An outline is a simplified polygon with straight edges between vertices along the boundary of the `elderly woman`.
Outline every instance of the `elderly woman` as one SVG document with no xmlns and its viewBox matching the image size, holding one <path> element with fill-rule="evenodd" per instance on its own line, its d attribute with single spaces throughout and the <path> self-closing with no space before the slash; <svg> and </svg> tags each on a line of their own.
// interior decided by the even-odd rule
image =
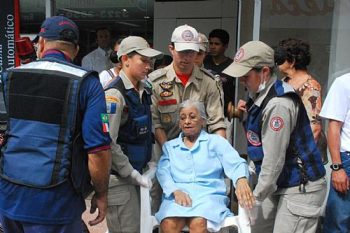
<svg viewBox="0 0 350 233">
<path fill-rule="evenodd" d="M 251 208 L 255 200 L 247 182 L 248 172 L 246 161 L 239 156 L 236 150 L 221 136 L 206 133 L 203 129 L 205 118 L 205 111 L 202 103 L 190 100 L 186 100 L 180 106 L 180 110 L 179 125 L 182 131 L 178 138 L 172 140 L 165 143 L 163 147 L 163 154 L 158 164 L 157 177 L 163 189 L 163 200 L 158 213 L 156 213 L 156 217 L 161 223 L 161 228 L 163 233 L 180 232 L 185 225 L 189 226 L 190 232 L 207 232 L 207 223 L 212 229 L 218 228 L 225 217 L 233 215 L 227 207 L 228 201 L 226 194 L 226 186 L 223 179 L 225 175 L 231 179 L 236 189 L 238 200 L 243 207 Z"/>
</svg>

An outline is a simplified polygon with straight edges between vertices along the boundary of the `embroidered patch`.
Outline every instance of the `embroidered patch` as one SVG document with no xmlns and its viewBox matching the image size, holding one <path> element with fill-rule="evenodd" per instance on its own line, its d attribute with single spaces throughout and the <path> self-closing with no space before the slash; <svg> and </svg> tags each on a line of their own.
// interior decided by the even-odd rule
<svg viewBox="0 0 350 233">
<path fill-rule="evenodd" d="M 101 114 L 102 125 L 103 131 L 104 132 L 106 133 L 109 132 L 109 118 L 107 114 Z"/>
<path fill-rule="evenodd" d="M 171 82 L 163 82 L 159 84 L 162 89 L 168 91 L 173 88 L 173 83 Z"/>
<path fill-rule="evenodd" d="M 177 100 L 175 99 L 169 99 L 167 100 L 160 100 L 158 103 L 159 106 L 162 106 L 173 105 L 177 104 Z"/>
<path fill-rule="evenodd" d="M 271 117 L 270 124 L 270 128 L 275 131 L 277 131 L 281 130 L 284 126 L 284 122 L 282 118 L 280 117 L 273 117 L 272 119 Z"/>
<path fill-rule="evenodd" d="M 173 95 L 173 93 L 174 92 L 165 90 L 161 92 L 160 95 L 162 97 L 169 97 Z"/>
<path fill-rule="evenodd" d="M 192 41 L 194 38 L 194 33 L 193 35 L 192 31 L 188 30 L 186 30 L 182 32 L 181 37 L 182 37 L 184 41 Z"/>
<path fill-rule="evenodd" d="M 116 103 L 120 103 L 120 102 L 119 98 L 112 96 L 106 96 L 106 102 Z"/>
<path fill-rule="evenodd" d="M 239 62 L 242 58 L 244 55 L 244 50 L 245 49 L 241 48 L 236 52 L 234 59 L 234 62 Z"/>
<path fill-rule="evenodd" d="M 115 114 L 116 112 L 117 107 L 117 103 L 115 103 L 107 102 L 106 105 L 107 109 L 107 113 L 110 114 Z"/>
<path fill-rule="evenodd" d="M 258 134 L 250 130 L 248 130 L 246 134 L 247 139 L 251 145 L 252 144 L 254 146 L 260 146 L 262 144 L 258 135 Z"/>
</svg>

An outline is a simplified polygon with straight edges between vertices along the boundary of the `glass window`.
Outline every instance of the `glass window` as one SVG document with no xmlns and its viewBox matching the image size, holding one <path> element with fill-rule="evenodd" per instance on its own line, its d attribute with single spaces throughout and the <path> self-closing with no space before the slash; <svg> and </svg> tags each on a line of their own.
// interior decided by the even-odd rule
<svg viewBox="0 0 350 233">
<path fill-rule="evenodd" d="M 34 1 L 20 0 L 20 30 L 21 34 L 36 34 L 40 31 L 39 30 L 41 24 L 45 18 L 45 1 L 39 0 Z"/>
<path fill-rule="evenodd" d="M 80 31 L 80 56 L 83 56 L 97 47 L 96 40 L 95 29 L 107 27 L 111 32 L 112 40 L 122 37 L 133 35 L 142 36 L 151 43 L 153 39 L 153 12 L 154 0 L 139 0 L 135 1 L 123 0 L 82 0 L 78 1 L 62 0 L 60 1 L 56 1 L 55 11 L 54 9 L 55 15 L 63 15 L 73 20 L 78 24 Z"/>
<path fill-rule="evenodd" d="M 280 40 L 290 38 L 298 38 L 306 41 L 310 44 L 311 50 L 311 62 L 307 70 L 319 81 L 322 87 L 327 87 L 330 52 L 333 13 L 334 5 L 333 1 L 324 0 L 318 1 L 320 0 L 301 1 L 297 0 L 272 0 L 270 1 L 262 1 L 260 36 L 260 40 L 265 42 L 273 47 L 277 45 Z M 322 94 L 326 94 L 324 90 Z"/>
</svg>

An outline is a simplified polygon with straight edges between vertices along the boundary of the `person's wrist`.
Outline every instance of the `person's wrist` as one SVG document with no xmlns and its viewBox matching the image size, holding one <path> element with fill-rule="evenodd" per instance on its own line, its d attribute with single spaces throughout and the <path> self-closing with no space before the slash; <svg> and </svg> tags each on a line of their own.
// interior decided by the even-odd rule
<svg viewBox="0 0 350 233">
<path fill-rule="evenodd" d="M 333 171 L 338 171 L 342 169 L 343 169 L 343 165 L 340 163 L 334 163 L 330 165 L 330 167 L 332 170 Z"/>
</svg>

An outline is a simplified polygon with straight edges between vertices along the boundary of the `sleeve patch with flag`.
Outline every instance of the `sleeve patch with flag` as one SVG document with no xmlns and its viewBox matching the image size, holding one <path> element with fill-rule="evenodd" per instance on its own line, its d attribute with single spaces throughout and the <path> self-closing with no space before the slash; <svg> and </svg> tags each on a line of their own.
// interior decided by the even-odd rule
<svg viewBox="0 0 350 233">
<path fill-rule="evenodd" d="M 106 133 L 109 132 L 109 119 L 108 114 L 101 114 L 102 125 L 103 131 L 104 132 Z"/>
<path fill-rule="evenodd" d="M 115 114 L 116 112 L 118 102 L 119 103 L 120 103 L 119 99 L 113 96 L 106 96 L 106 101 L 107 113 L 110 114 Z"/>
</svg>

